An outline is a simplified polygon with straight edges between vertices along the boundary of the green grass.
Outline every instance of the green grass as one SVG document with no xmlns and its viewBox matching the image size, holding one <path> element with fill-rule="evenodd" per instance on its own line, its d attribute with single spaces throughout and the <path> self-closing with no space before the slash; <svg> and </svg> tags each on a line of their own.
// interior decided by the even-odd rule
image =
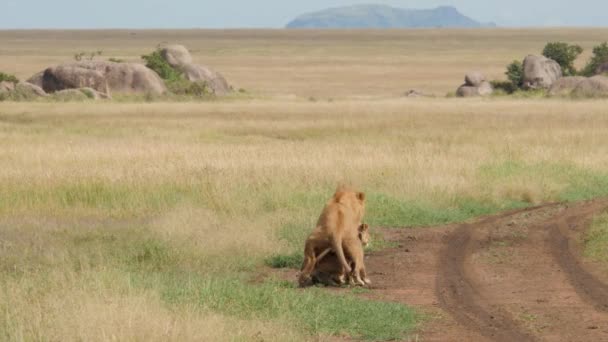
<svg viewBox="0 0 608 342">
<path fill-rule="evenodd" d="M 298 328 L 312 335 L 340 335 L 345 334 L 357 338 L 379 340 L 392 340 L 406 337 L 419 322 L 421 316 L 411 309 L 399 304 L 364 300 L 349 294 L 337 295 L 328 293 L 318 288 L 303 290 L 297 290 L 291 282 L 270 281 L 260 285 L 250 285 L 234 279 L 220 279 L 206 280 L 199 278 L 180 279 L 172 276 L 163 292 L 163 297 L 169 302 L 190 303 L 194 301 L 203 307 L 245 319 L 284 320 L 293 324 Z"/>
<path fill-rule="evenodd" d="M 608 213 L 604 213 L 595 218 L 589 230 L 584 238 L 585 250 L 584 252 L 586 256 L 594 260 L 604 262 L 608 262 Z"/>
<path fill-rule="evenodd" d="M 283 322 L 306 334 L 314 335 L 347 335 L 362 339 L 385 340 L 404 338 L 422 319 L 414 310 L 400 304 L 370 301 L 357 298 L 354 294 L 333 295 L 316 288 L 305 290 L 295 289 L 295 282 L 271 281 L 260 284 L 248 283 L 248 272 L 237 269 L 224 268 L 221 273 L 210 272 L 204 256 L 191 246 L 178 246 L 161 238 L 142 224 L 132 223 L 124 226 L 110 221 L 107 226 L 101 225 L 87 228 L 85 224 L 65 227 L 47 235 L 23 229 L 25 235 L 34 234 L 46 240 L 45 250 L 25 248 L 13 251 L 14 259 L 0 259 L 0 272 L 14 281 L 36 280 L 47 283 L 49 275 L 56 272 L 69 272 L 59 278 L 77 275 L 84 278 L 94 274 L 101 278 L 104 272 L 111 270 L 116 283 L 110 286 L 122 291 L 127 287 L 157 293 L 168 307 L 175 308 L 196 306 L 201 310 L 210 310 L 243 319 L 274 320 Z M 31 288 L 38 293 L 50 293 L 55 285 Z M 242 267 L 247 261 L 242 258 L 235 262 Z M 64 252 L 65 256 L 57 259 L 52 256 Z M 92 283 L 85 286 L 100 286 Z M 192 262 L 201 259 L 200 263 Z"/>
</svg>

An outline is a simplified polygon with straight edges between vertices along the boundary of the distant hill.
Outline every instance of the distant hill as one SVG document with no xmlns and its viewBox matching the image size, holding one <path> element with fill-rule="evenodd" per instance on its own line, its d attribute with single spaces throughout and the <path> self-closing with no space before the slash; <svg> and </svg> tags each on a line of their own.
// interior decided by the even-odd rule
<svg viewBox="0 0 608 342">
<path fill-rule="evenodd" d="M 478 22 L 460 13 L 455 7 L 443 6 L 432 9 L 424 9 L 418 10 L 397 8 L 384 5 L 358 5 L 354 6 L 327 9 L 317 12 L 302 15 L 287 24 L 286 28 L 433 28 L 437 27 L 456 28 L 495 27 L 493 23 L 486 24 Z"/>
</svg>

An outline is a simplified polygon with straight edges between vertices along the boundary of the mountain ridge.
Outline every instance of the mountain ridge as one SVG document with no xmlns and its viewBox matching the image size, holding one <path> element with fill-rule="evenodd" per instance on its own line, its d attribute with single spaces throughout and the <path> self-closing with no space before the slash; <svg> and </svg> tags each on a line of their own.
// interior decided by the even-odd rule
<svg viewBox="0 0 608 342">
<path fill-rule="evenodd" d="M 495 23 L 482 23 L 474 20 L 460 13 L 457 8 L 450 6 L 441 6 L 431 9 L 411 9 L 399 8 L 386 5 L 369 4 L 330 8 L 301 15 L 288 23 L 285 28 L 412 28 L 434 28 L 438 27 L 457 28 L 495 27 Z"/>
</svg>

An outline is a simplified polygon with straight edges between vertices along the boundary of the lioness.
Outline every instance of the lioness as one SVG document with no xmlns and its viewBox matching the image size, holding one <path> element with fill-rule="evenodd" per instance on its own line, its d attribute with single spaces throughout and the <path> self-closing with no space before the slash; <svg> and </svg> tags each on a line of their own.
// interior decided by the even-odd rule
<svg viewBox="0 0 608 342">
<path fill-rule="evenodd" d="M 344 271 L 335 253 L 329 248 L 317 257 L 317 264 L 312 274 L 312 280 L 314 284 L 322 284 L 332 286 L 339 286 L 345 284 L 347 281 L 346 274 L 342 272 Z M 359 235 L 358 233 L 359 240 L 363 247 L 367 247 L 371 240 L 371 237 L 369 231 L 369 227 L 366 223 L 359 226 Z M 348 282 L 352 284 L 353 280 L 352 277 L 348 277 Z M 352 259 L 349 259 L 351 266 L 352 268 Z"/>
<path fill-rule="evenodd" d="M 304 260 L 298 282 L 301 287 L 312 285 L 312 279 L 311 275 L 317 263 L 317 257 L 329 247 L 335 253 L 342 267 L 342 273 L 351 273 L 355 280 L 356 284 L 364 285 L 370 282 L 367 278 L 363 259 L 364 255 L 363 248 L 359 239 L 359 227 L 365 211 L 365 194 L 341 187 L 339 187 L 324 208 L 313 231 L 306 240 L 304 254 Z M 345 251 L 353 261 L 353 269 L 348 263 L 345 256 Z"/>
</svg>

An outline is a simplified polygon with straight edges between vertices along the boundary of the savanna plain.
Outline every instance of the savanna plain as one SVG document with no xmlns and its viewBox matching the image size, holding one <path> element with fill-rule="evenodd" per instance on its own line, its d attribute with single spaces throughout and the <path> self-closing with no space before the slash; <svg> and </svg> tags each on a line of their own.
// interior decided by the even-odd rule
<svg viewBox="0 0 608 342">
<path fill-rule="evenodd" d="M 608 195 L 608 100 L 491 97 L 482 99 L 445 98 L 462 83 L 465 72 L 478 69 L 493 79 L 504 79 L 504 68 L 510 61 L 541 51 L 547 41 L 565 41 L 582 45 L 587 53 L 608 34 L 607 29 L 566 29 L 528 30 L 490 29 L 486 30 L 293 31 L 276 30 L 0 31 L 0 70 L 25 79 L 48 66 L 69 60 L 80 51 L 103 51 L 101 58 L 116 57 L 134 62 L 163 42 L 182 43 L 192 51 L 196 62 L 218 69 L 239 92 L 224 98 L 191 101 L 128 99 L 94 102 L 0 102 L 0 340 L 19 341 L 160 341 L 215 340 L 272 341 L 363 339 L 374 340 L 425 340 L 424 331 L 441 319 L 414 305 L 366 298 L 374 289 L 297 289 L 295 280 L 278 276 L 269 267 L 299 267 L 304 242 L 325 203 L 339 183 L 349 183 L 367 194 L 366 222 L 377 231 L 370 254 L 392 246 L 380 232 L 382 227 L 401 230 L 463 222 L 487 215 L 554 202 L 575 203 Z M 596 264 L 608 262 L 608 219 L 600 213 L 582 240 L 584 256 Z M 407 98 L 401 94 L 413 88 L 435 97 Z"/>
</svg>

